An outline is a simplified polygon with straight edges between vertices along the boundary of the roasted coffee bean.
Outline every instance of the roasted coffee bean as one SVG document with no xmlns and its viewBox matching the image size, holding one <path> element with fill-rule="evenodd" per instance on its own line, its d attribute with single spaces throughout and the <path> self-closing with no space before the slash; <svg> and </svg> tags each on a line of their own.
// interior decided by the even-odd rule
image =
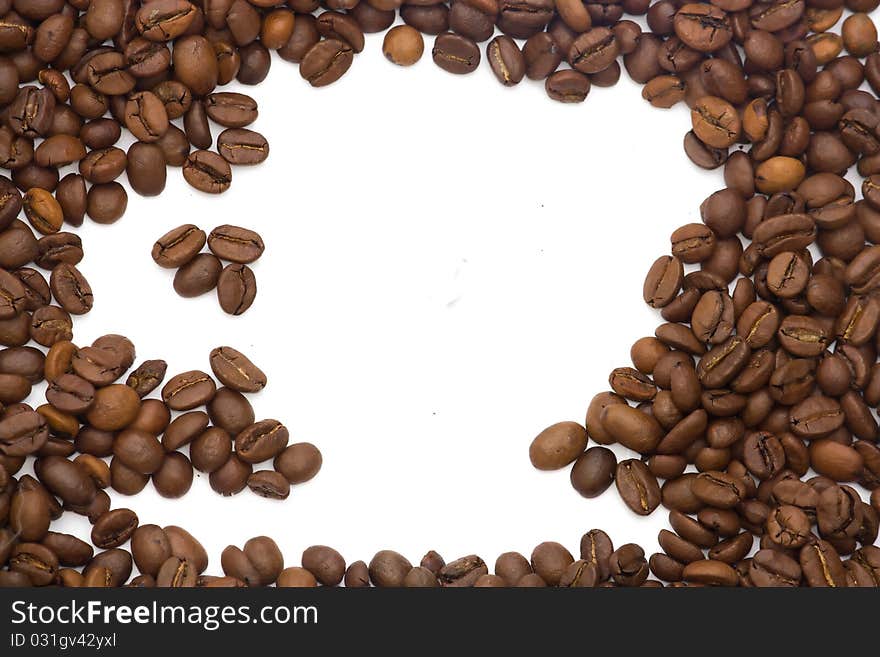
<svg viewBox="0 0 880 657">
<path fill-rule="evenodd" d="M 438 36 L 435 40 L 432 52 L 433 59 L 436 64 L 448 72 L 458 74 L 465 74 L 475 71 L 479 64 L 481 59 L 480 50 L 474 42 L 466 37 L 451 33 L 445 33 Z"/>
<path fill-rule="evenodd" d="M 711 96 L 705 96 L 697 102 L 691 112 L 693 129 L 696 136 L 706 145 L 713 148 L 727 148 L 736 142 L 739 138 L 741 130 L 741 121 L 735 109 L 732 105 L 723 99 Z"/>
<path fill-rule="evenodd" d="M 129 149 L 127 156 L 127 163 L 126 170 L 129 182 L 134 190 L 142 196 L 155 196 L 160 194 L 165 188 L 167 174 L 165 157 L 161 148 L 154 143 L 136 142 Z"/>
<path fill-rule="evenodd" d="M 269 145 L 265 138 L 257 132 L 243 129 L 229 129 L 224 131 L 219 135 L 217 145 L 219 153 L 232 165 L 252 165 L 262 163 L 269 155 Z"/>
<path fill-rule="evenodd" d="M 369 578 L 376 587 L 401 587 L 406 576 L 412 569 L 411 563 L 404 557 L 398 553 L 390 550 L 382 550 L 374 556 L 369 565 Z"/>
<path fill-rule="evenodd" d="M 222 270 L 217 281 L 217 293 L 221 308 L 227 313 L 233 315 L 243 314 L 252 304 L 255 298 L 257 290 L 255 277 L 252 270 L 245 264 L 229 264 Z"/>
<path fill-rule="evenodd" d="M 138 526 L 138 517 L 134 512 L 128 509 L 116 509 L 101 516 L 93 526 L 91 534 L 92 544 L 101 549 L 106 549 L 118 547 L 127 542 Z"/>
<path fill-rule="evenodd" d="M 724 12 L 713 6 L 701 4 L 686 4 L 676 12 L 673 22 L 675 33 L 686 45 L 700 52 L 714 52 L 726 46 L 732 38 L 732 30 L 729 20 Z"/>
<path fill-rule="evenodd" d="M 91 287 L 85 278 L 74 265 L 66 263 L 60 263 L 52 271 L 50 282 L 50 287 L 53 295 L 64 310 L 74 315 L 81 315 L 90 311 L 93 304 L 93 297 Z"/>
<path fill-rule="evenodd" d="M 274 459 L 273 463 L 274 469 L 284 475 L 291 484 L 301 484 L 315 477 L 320 469 L 323 461 L 321 453 L 312 443 L 296 443 L 289 446 Z"/>
<path fill-rule="evenodd" d="M 213 229 L 207 239 L 208 247 L 217 257 L 227 261 L 244 264 L 252 263 L 262 255 L 265 248 L 263 241 L 260 235 L 254 231 L 236 226 L 230 225 L 222 225 Z"/>
<path fill-rule="evenodd" d="M 170 409 L 179 411 L 188 410 L 204 405 L 212 399 L 216 390 L 216 385 L 213 379 L 207 374 L 201 371 L 195 370 L 179 374 L 169 379 L 162 389 L 162 398 Z"/>
<path fill-rule="evenodd" d="M 217 287 L 222 271 L 222 264 L 216 256 L 206 253 L 201 253 L 194 256 L 176 272 L 173 282 L 174 289 L 180 296 L 188 298 L 198 296 L 206 293 Z M 180 254 L 179 249 L 175 252 Z"/>
<path fill-rule="evenodd" d="M 285 499 L 289 496 L 290 488 L 290 484 L 284 476 L 277 472 L 269 470 L 265 470 L 252 473 L 248 479 L 247 484 L 248 488 L 259 496 L 271 499 Z"/>
<path fill-rule="evenodd" d="M 229 164 L 223 157 L 210 151 L 200 150 L 189 154 L 183 166 L 184 177 L 191 186 L 200 191 L 211 194 L 219 194 L 225 192 L 231 184 L 232 174 Z"/>
<path fill-rule="evenodd" d="M 219 92 L 208 95 L 205 99 L 205 106 L 208 117 L 226 128 L 245 128 L 256 120 L 258 113 L 257 103 L 250 97 L 244 94 L 228 92 Z"/>
<path fill-rule="evenodd" d="M 545 90 L 550 98 L 557 101 L 567 103 L 576 103 L 583 102 L 590 91 L 591 85 L 590 79 L 585 75 L 576 71 L 568 70 L 562 70 L 554 73 L 547 77 L 545 85 Z"/>
<path fill-rule="evenodd" d="M 220 347 L 212 350 L 209 359 L 213 373 L 223 384 L 232 389 L 241 392 L 257 392 L 266 386 L 266 375 L 250 361 L 245 355 L 230 347 Z"/>
<path fill-rule="evenodd" d="M 259 463 L 279 456 L 287 447 L 289 439 L 289 434 L 286 428 L 276 420 L 264 420 L 249 426 L 235 437 L 235 451 L 241 459 L 249 463 Z"/>
<path fill-rule="evenodd" d="M 155 262 L 164 268 L 178 268 L 188 263 L 199 253 L 206 243 L 206 234 L 194 224 L 185 224 L 170 231 L 158 239 L 152 248 L 152 256 Z"/>
<path fill-rule="evenodd" d="M 568 60 L 574 69 L 586 74 L 595 74 L 607 69 L 620 53 L 619 46 L 613 32 L 606 27 L 595 27 L 575 39 L 568 53 Z"/>
<path fill-rule="evenodd" d="M 635 459 L 621 461 L 617 466 L 614 479 L 620 496 L 630 509 L 640 515 L 650 515 L 661 502 L 660 488 L 654 476 L 645 464 Z"/>
<path fill-rule="evenodd" d="M 572 485 L 582 496 L 590 498 L 598 496 L 608 488 L 614 480 L 617 463 L 614 453 L 605 447 L 595 446 L 587 450 L 577 458 L 572 467 L 570 477 Z"/>
<path fill-rule="evenodd" d="M 350 45 L 335 38 L 331 38 L 314 44 L 305 54 L 300 65 L 300 75 L 314 87 L 325 86 L 337 81 L 350 67 L 353 60 L 354 51 Z"/>
<path fill-rule="evenodd" d="M 513 86 L 521 82 L 525 74 L 525 61 L 521 50 L 514 40 L 506 35 L 501 35 L 492 40 L 487 46 L 486 55 L 491 69 L 498 80 L 505 86 Z"/>
</svg>

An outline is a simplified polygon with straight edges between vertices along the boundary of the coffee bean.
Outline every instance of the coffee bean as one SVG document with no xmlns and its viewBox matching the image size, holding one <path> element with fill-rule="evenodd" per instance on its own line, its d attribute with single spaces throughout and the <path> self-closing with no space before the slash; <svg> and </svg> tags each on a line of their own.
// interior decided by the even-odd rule
<svg viewBox="0 0 880 657">
<path fill-rule="evenodd" d="M 265 138 L 257 132 L 243 129 L 227 129 L 219 135 L 217 144 L 219 153 L 232 165 L 253 165 L 261 163 L 269 156 L 269 145 Z"/>
<path fill-rule="evenodd" d="M 212 230 L 207 240 L 209 248 L 219 258 L 232 262 L 244 264 L 252 263 L 261 256 L 265 248 L 263 241 L 260 235 L 254 231 L 236 226 L 228 225 L 221 225 Z"/>
<path fill-rule="evenodd" d="M 217 283 L 217 292 L 220 305 L 224 312 L 236 316 L 244 313 L 252 304 L 255 298 L 257 290 L 255 277 L 252 270 L 245 264 L 230 264 L 225 267 L 220 274 Z"/>
<path fill-rule="evenodd" d="M 487 44 L 486 56 L 491 69 L 498 80 L 505 86 L 513 86 L 521 82 L 525 74 L 525 61 L 521 50 L 514 40 L 508 36 L 502 35 L 495 38 Z"/>
<path fill-rule="evenodd" d="M 184 177 L 191 186 L 200 191 L 211 194 L 219 194 L 225 192 L 231 185 L 232 173 L 228 162 L 219 155 L 210 151 L 200 150 L 189 154 L 183 166 Z"/>
<path fill-rule="evenodd" d="M 93 526 L 91 534 L 92 544 L 101 549 L 106 549 L 118 547 L 127 542 L 138 526 L 138 517 L 134 512 L 128 509 L 116 509 L 101 516 Z"/>
<path fill-rule="evenodd" d="M 52 270 L 50 281 L 50 287 L 53 295 L 64 310 L 75 315 L 81 315 L 90 311 L 93 304 L 93 297 L 91 287 L 83 275 L 72 264 L 61 263 Z"/>
<path fill-rule="evenodd" d="M 634 459 L 629 459 L 620 462 L 617 466 L 615 480 L 618 492 L 625 503 L 632 511 L 640 515 L 650 515 L 659 505 L 661 500 L 660 489 L 655 477 L 642 462 Z"/>
<path fill-rule="evenodd" d="M 582 426 L 572 422 L 562 422 L 547 428 L 534 439 L 529 449 L 529 457 L 534 467 L 543 470 L 553 470 L 562 468 L 574 461 L 585 449 L 587 440 L 586 430 Z"/>
<path fill-rule="evenodd" d="M 398 553 L 391 550 L 382 550 L 374 556 L 369 565 L 369 578 L 376 587 L 401 587 L 406 576 L 412 568 L 411 563 L 404 557 Z"/>
<path fill-rule="evenodd" d="M 274 471 L 268 470 L 252 473 L 248 479 L 247 484 L 248 488 L 259 496 L 271 499 L 285 499 L 289 496 L 290 488 L 290 484 L 284 476 Z"/>
<path fill-rule="evenodd" d="M 598 73 L 608 68 L 620 53 L 619 46 L 613 32 L 606 27 L 596 27 L 581 35 L 573 42 L 568 54 L 568 59 L 574 69 L 583 73 L 590 74 Z"/>
<path fill-rule="evenodd" d="M 276 420 L 263 420 L 246 428 L 235 437 L 235 451 L 241 459 L 249 463 L 259 463 L 279 456 L 288 447 L 289 434 L 286 428 Z"/>
<path fill-rule="evenodd" d="M 257 103 L 250 97 L 244 94 L 228 92 L 219 92 L 208 95 L 205 99 L 205 106 L 208 117 L 226 128 L 245 128 L 256 120 L 258 113 Z"/>
<path fill-rule="evenodd" d="M 617 463 L 614 453 L 604 447 L 595 446 L 585 451 L 573 464 L 570 475 L 572 485 L 582 496 L 590 498 L 598 496 L 608 488 L 614 480 Z"/>
<path fill-rule="evenodd" d="M 174 289 L 180 296 L 188 298 L 198 296 L 206 293 L 217 287 L 222 271 L 222 264 L 218 258 L 211 254 L 201 253 L 196 255 L 176 272 L 173 283 Z"/>
<path fill-rule="evenodd" d="M 210 473 L 209 480 L 211 486 L 214 491 L 224 496 L 234 495 L 240 492 L 247 486 L 247 482 L 253 471 L 253 466 L 240 459 L 234 453 L 222 466 Z"/>
<path fill-rule="evenodd" d="M 165 188 L 167 174 L 165 157 L 161 148 L 154 143 L 136 142 L 129 149 L 127 156 L 127 162 L 126 171 L 129 182 L 134 190 L 142 196 L 155 196 L 160 194 Z"/>
<path fill-rule="evenodd" d="M 644 453 L 651 453 L 660 441 L 663 435 L 663 429 L 655 419 L 625 404 L 610 404 L 601 412 L 600 419 L 601 425 L 611 439 L 631 449 Z"/>
<path fill-rule="evenodd" d="M 283 450 L 274 460 L 273 465 L 276 471 L 284 475 L 291 484 L 305 483 L 314 477 L 320 469 L 323 461 L 321 453 L 312 443 L 295 443 Z"/>
<path fill-rule="evenodd" d="M 586 98 L 590 90 L 591 85 L 590 80 L 587 76 L 576 71 L 568 70 L 558 71 L 546 78 L 545 89 L 549 97 L 557 101 L 567 103 L 576 103 L 583 102 Z"/>
<path fill-rule="evenodd" d="M 35 187 L 25 193 L 22 203 L 25 214 L 28 220 L 37 231 L 45 235 L 55 233 L 60 229 L 63 222 L 63 210 L 58 202 L 49 191 Z"/>
<path fill-rule="evenodd" d="M 266 375 L 250 361 L 245 355 L 230 347 L 220 347 L 213 350 L 210 355 L 210 362 L 213 373 L 223 384 L 232 389 L 241 392 L 257 392 L 266 386 Z"/>
<path fill-rule="evenodd" d="M 383 43 L 383 53 L 388 60 L 395 64 L 402 66 L 410 66 L 416 63 L 422 56 L 424 49 L 424 43 L 421 33 L 416 29 L 407 25 L 401 25 L 393 28 L 386 33 Z"/>
<path fill-rule="evenodd" d="M 446 33 L 438 36 L 435 40 L 432 52 L 433 59 L 436 64 L 448 72 L 458 74 L 466 74 L 476 70 L 481 60 L 480 50 L 474 42 L 466 37 L 451 33 Z"/>
<path fill-rule="evenodd" d="M 198 370 L 193 370 L 176 375 L 167 381 L 162 390 L 162 399 L 170 409 L 180 411 L 189 410 L 208 403 L 213 397 L 216 390 L 216 385 L 213 379 L 207 374 Z"/>
<path fill-rule="evenodd" d="M 676 12 L 673 24 L 675 33 L 686 45 L 700 52 L 714 52 L 726 46 L 732 38 L 732 29 L 726 14 L 721 10 L 713 6 L 693 3 L 684 5 Z"/>
<path fill-rule="evenodd" d="M 706 96 L 699 100 L 691 112 L 693 130 L 696 136 L 707 146 L 715 148 L 727 148 L 733 144 L 739 139 L 741 128 L 741 121 L 734 107 L 723 99 L 711 96 Z"/>
<path fill-rule="evenodd" d="M 185 224 L 170 231 L 158 239 L 152 248 L 152 256 L 155 262 L 164 268 L 178 268 L 190 262 L 201 250 L 206 242 L 206 234 L 193 224 Z"/>
<path fill-rule="evenodd" d="M 337 39 L 332 38 L 315 43 L 305 54 L 300 65 L 300 75 L 314 87 L 322 87 L 337 81 L 347 72 L 353 61 L 353 49 L 346 43 Z"/>
</svg>

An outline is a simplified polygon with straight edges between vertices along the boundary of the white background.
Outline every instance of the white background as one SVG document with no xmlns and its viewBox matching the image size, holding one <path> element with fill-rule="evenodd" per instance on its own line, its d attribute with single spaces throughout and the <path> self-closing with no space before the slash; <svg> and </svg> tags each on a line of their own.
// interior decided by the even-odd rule
<svg viewBox="0 0 880 657">
<path fill-rule="evenodd" d="M 206 546 L 216 575 L 222 548 L 263 534 L 275 537 L 292 566 L 312 543 L 334 545 L 349 562 L 392 547 L 416 562 L 431 548 L 450 559 L 475 552 L 491 563 L 504 550 L 529 551 L 542 540 L 561 540 L 576 555 L 581 534 L 593 527 L 607 528 L 616 545 L 636 540 L 651 553 L 668 514 L 662 508 L 645 520 L 623 506 L 613 488 L 597 500 L 584 500 L 570 487 L 567 470 L 540 474 L 528 462 L 528 444 L 542 428 L 563 419 L 582 422 L 591 396 L 606 389 L 609 370 L 629 364 L 629 346 L 661 321 L 640 299 L 643 277 L 653 259 L 669 251 L 669 233 L 684 222 L 699 221 L 699 202 L 723 184 L 720 171 L 704 173 L 687 161 L 680 144 L 691 123 L 686 107 L 660 111 L 649 106 L 625 73 L 615 89 L 593 89 L 584 105 L 561 105 L 548 99 L 541 84 L 528 81 L 510 90 L 498 84 L 485 63 L 471 76 L 451 76 L 432 64 L 428 36 L 423 60 L 408 70 L 391 65 L 381 54 L 381 35 L 373 35 L 345 78 L 329 88 L 314 90 L 301 80 L 297 67 L 276 58 L 266 83 L 248 90 L 261 104 L 256 129 L 269 138 L 270 160 L 254 169 L 235 168 L 232 189 L 218 199 L 189 189 L 177 169 L 170 169 L 167 190 L 159 199 L 130 198 L 128 212 L 117 225 L 81 228 L 87 254 L 80 267 L 94 286 L 94 312 L 77 322 L 75 340 L 81 346 L 110 331 L 132 337 L 139 359 L 165 358 L 170 374 L 194 368 L 208 370 L 208 351 L 229 344 L 247 353 L 268 374 L 268 389 L 252 398 L 258 418 L 275 417 L 289 426 L 293 441 L 313 441 L 324 453 L 324 468 L 313 482 L 294 488 L 287 502 L 268 501 L 247 491 L 233 498 L 218 497 L 201 475 L 183 500 L 162 500 L 150 486 L 135 498 L 113 495 L 114 505 L 131 507 L 144 523 L 184 525 Z M 260 289 L 254 307 L 239 319 L 221 313 L 214 294 L 187 300 L 173 294 L 171 273 L 151 261 L 150 246 L 165 231 L 189 221 L 207 230 L 228 222 L 260 231 L 267 251 L 254 267 Z M 56 528 L 86 537 L 90 527 L 83 517 L 64 518 Z"/>
</svg>

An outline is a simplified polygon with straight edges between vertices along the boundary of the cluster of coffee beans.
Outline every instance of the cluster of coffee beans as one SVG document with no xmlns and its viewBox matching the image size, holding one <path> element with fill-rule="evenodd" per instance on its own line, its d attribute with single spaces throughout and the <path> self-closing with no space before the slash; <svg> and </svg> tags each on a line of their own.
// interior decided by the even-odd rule
<svg viewBox="0 0 880 657">
<path fill-rule="evenodd" d="M 0 0 L 0 165 L 13 173 L 0 179 L 0 534 L 0 585 L 316 586 L 592 586 L 607 585 L 880 586 L 880 453 L 875 412 L 880 395 L 880 123 L 879 93 L 880 55 L 872 13 L 878 0 L 683 1 L 466 0 Z M 111 509 L 106 487 L 132 495 L 152 481 L 159 494 L 175 498 L 188 492 L 196 467 L 222 495 L 250 489 L 280 499 L 321 468 L 320 452 L 308 443 L 288 445 L 287 430 L 274 419 L 257 422 L 246 395 L 265 387 L 266 376 L 242 354 L 226 346 L 211 351 L 211 372 L 187 371 L 164 382 L 160 399 L 144 398 L 165 381 L 166 363 L 148 360 L 118 383 L 135 361 L 134 346 L 124 337 L 109 334 L 80 349 L 73 344 L 73 317 L 92 308 L 92 289 L 76 267 L 83 257 L 80 238 L 61 227 L 117 221 L 128 207 L 122 173 L 136 192 L 150 197 L 164 191 L 168 166 L 180 168 L 189 185 L 208 194 L 228 190 L 234 165 L 257 164 L 269 155 L 266 139 L 247 128 L 257 119 L 257 103 L 245 94 L 216 91 L 234 80 L 250 86 L 266 78 L 274 50 L 315 87 L 338 81 L 365 46 L 364 34 L 392 28 L 399 15 L 404 23 L 387 32 L 382 51 L 394 64 L 413 65 L 424 53 L 423 33 L 435 36 L 432 60 L 450 73 L 471 73 L 484 57 L 503 86 L 543 79 L 548 96 L 563 102 L 583 102 L 592 86 L 612 86 L 624 68 L 653 106 L 670 107 L 683 100 L 691 110 L 692 129 L 684 138 L 685 153 L 700 167 L 724 167 L 725 185 L 701 205 L 702 221 L 674 231 L 670 251 L 649 267 L 643 299 L 666 321 L 632 347 L 632 365 L 611 372 L 610 389 L 590 402 L 585 423 L 554 424 L 533 441 L 530 457 L 538 469 L 570 468 L 573 487 L 589 498 L 615 485 L 626 506 L 644 516 L 665 505 L 672 529 L 659 534 L 662 551 L 649 557 L 634 543 L 615 549 L 603 531 L 585 534 L 578 559 L 558 543 L 541 543 L 530 556 L 504 553 L 490 575 L 485 561 L 473 555 L 447 563 L 432 551 L 416 567 L 393 550 L 348 565 L 334 549 L 315 545 L 303 553 L 300 567 L 287 568 L 275 542 L 262 536 L 222 553 L 223 577 L 206 576 L 208 557 L 196 539 L 180 528 L 143 525 L 131 509 Z M 217 288 L 223 310 L 237 315 L 249 306 L 256 288 L 248 265 L 262 253 L 262 242 L 253 231 L 222 225 L 209 236 L 189 223 L 158 240 L 153 256 L 160 265 L 179 268 L 174 287 L 185 296 Z M 84 514 L 94 523 L 90 544 L 49 528 L 64 511 Z M 28 406 L 32 384 L 47 380 L 46 405 Z M 864 181 L 859 191 L 843 177 L 854 164 Z M 137 140 L 126 152 L 117 146 L 125 128 Z M 634 452 L 618 463 L 611 442 Z M 649 32 L 623 15 L 645 15 Z M 30 456 L 36 474 L 16 476 Z M 223 128 L 213 152 L 212 121 Z M 253 472 L 254 465 L 272 460 L 275 468 Z M 872 489 L 869 504 L 856 487 Z"/>
<path fill-rule="evenodd" d="M 255 276 L 249 265 L 261 256 L 265 248 L 262 238 L 253 230 L 231 225 L 224 225 L 214 228 L 209 235 L 193 224 L 185 224 L 173 229 L 158 239 L 152 249 L 153 260 L 161 267 L 177 269 L 173 283 L 174 290 L 182 297 L 195 297 L 206 293 L 216 288 L 220 306 L 228 315 L 241 315 L 250 308 L 256 296 L 257 289 Z M 200 253 L 207 242 L 210 253 Z M 222 260 L 230 263 L 223 267 Z"/>
</svg>

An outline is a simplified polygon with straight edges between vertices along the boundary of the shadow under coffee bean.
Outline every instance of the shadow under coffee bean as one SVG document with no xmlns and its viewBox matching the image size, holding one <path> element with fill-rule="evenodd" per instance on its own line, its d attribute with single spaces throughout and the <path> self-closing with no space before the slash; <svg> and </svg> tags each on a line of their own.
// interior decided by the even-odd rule
<svg viewBox="0 0 880 657">
<path fill-rule="evenodd" d="M 485 60 L 502 86 L 541 79 L 551 100 L 583 103 L 593 87 L 613 86 L 624 68 L 656 108 L 686 103 L 692 113 L 683 151 L 700 168 L 723 168 L 725 186 L 700 205 L 701 220 L 672 231 L 668 252 L 645 266 L 643 299 L 665 322 L 631 347 L 631 362 L 610 372 L 609 387 L 587 405 L 585 423 L 557 422 L 535 437 L 528 456 L 541 471 L 570 467 L 571 486 L 585 498 L 599 495 L 614 485 L 625 504 L 639 516 L 667 508 L 671 527 L 657 537 L 663 551 L 649 556 L 636 544 L 617 545 L 599 528 L 585 533 L 576 555 L 556 542 L 541 542 L 528 557 L 509 551 L 490 564 L 473 554 L 448 562 L 431 550 L 417 564 L 391 549 L 350 564 L 331 546 L 310 546 L 291 567 L 272 538 L 261 536 L 223 550 L 220 575 L 209 575 L 207 552 L 184 528 L 144 524 L 131 508 L 112 509 L 106 488 L 134 496 L 151 480 L 161 496 L 185 496 L 198 469 L 221 496 L 249 489 L 264 498 L 283 499 L 322 469 L 322 453 L 309 442 L 292 443 L 281 421 L 256 418 L 248 396 L 268 385 L 266 374 L 242 352 L 224 345 L 209 352 L 210 374 L 199 369 L 171 375 L 164 360 L 137 361 L 131 341 L 110 333 L 81 348 L 74 343 L 74 317 L 90 312 L 94 299 L 81 263 L 85 246 L 63 226 L 115 222 L 126 212 L 129 192 L 117 180 L 124 171 L 140 196 L 160 195 L 171 166 L 197 191 L 220 195 L 232 185 L 234 167 L 262 163 L 270 153 L 267 139 L 250 128 L 260 110 L 248 95 L 216 90 L 234 80 L 253 85 L 266 78 L 274 50 L 316 88 L 338 81 L 365 47 L 365 33 L 386 31 L 396 21 L 396 8 L 359 2 L 314 16 L 308 3 L 101 0 L 65 3 L 5 2 L 0 30 L 0 165 L 12 173 L 0 179 L 0 478 L 0 586 L 204 586 L 609 587 L 704 586 L 880 586 L 880 432 L 874 412 L 880 402 L 880 245 L 880 69 L 874 0 L 730 5 L 639 0 L 587 5 L 574 0 L 489 0 L 400 6 L 401 20 L 384 38 L 383 53 L 393 64 L 412 66 L 425 52 L 423 33 L 434 37 L 430 55 L 438 66 L 455 74 L 470 74 Z M 252 306 L 258 286 L 251 266 L 266 249 L 258 232 L 225 224 L 209 232 L 187 223 L 158 238 L 151 253 L 158 266 L 176 270 L 173 288 L 186 297 L 216 291 L 222 310 L 237 316 Z M 92 524 L 90 542 L 50 530 L 63 513 L 83 514 Z M 116 147 L 124 127 L 137 141 L 126 151 Z M 854 164 L 863 182 L 858 190 L 843 176 Z M 46 380 L 46 403 L 33 398 L 32 387 Z M 612 443 L 639 454 L 618 462 Z M 623 15 L 646 15 L 649 33 Z M 59 168 L 73 164 L 78 171 L 61 177 Z M 18 473 L 32 459 L 35 476 Z"/>
</svg>

